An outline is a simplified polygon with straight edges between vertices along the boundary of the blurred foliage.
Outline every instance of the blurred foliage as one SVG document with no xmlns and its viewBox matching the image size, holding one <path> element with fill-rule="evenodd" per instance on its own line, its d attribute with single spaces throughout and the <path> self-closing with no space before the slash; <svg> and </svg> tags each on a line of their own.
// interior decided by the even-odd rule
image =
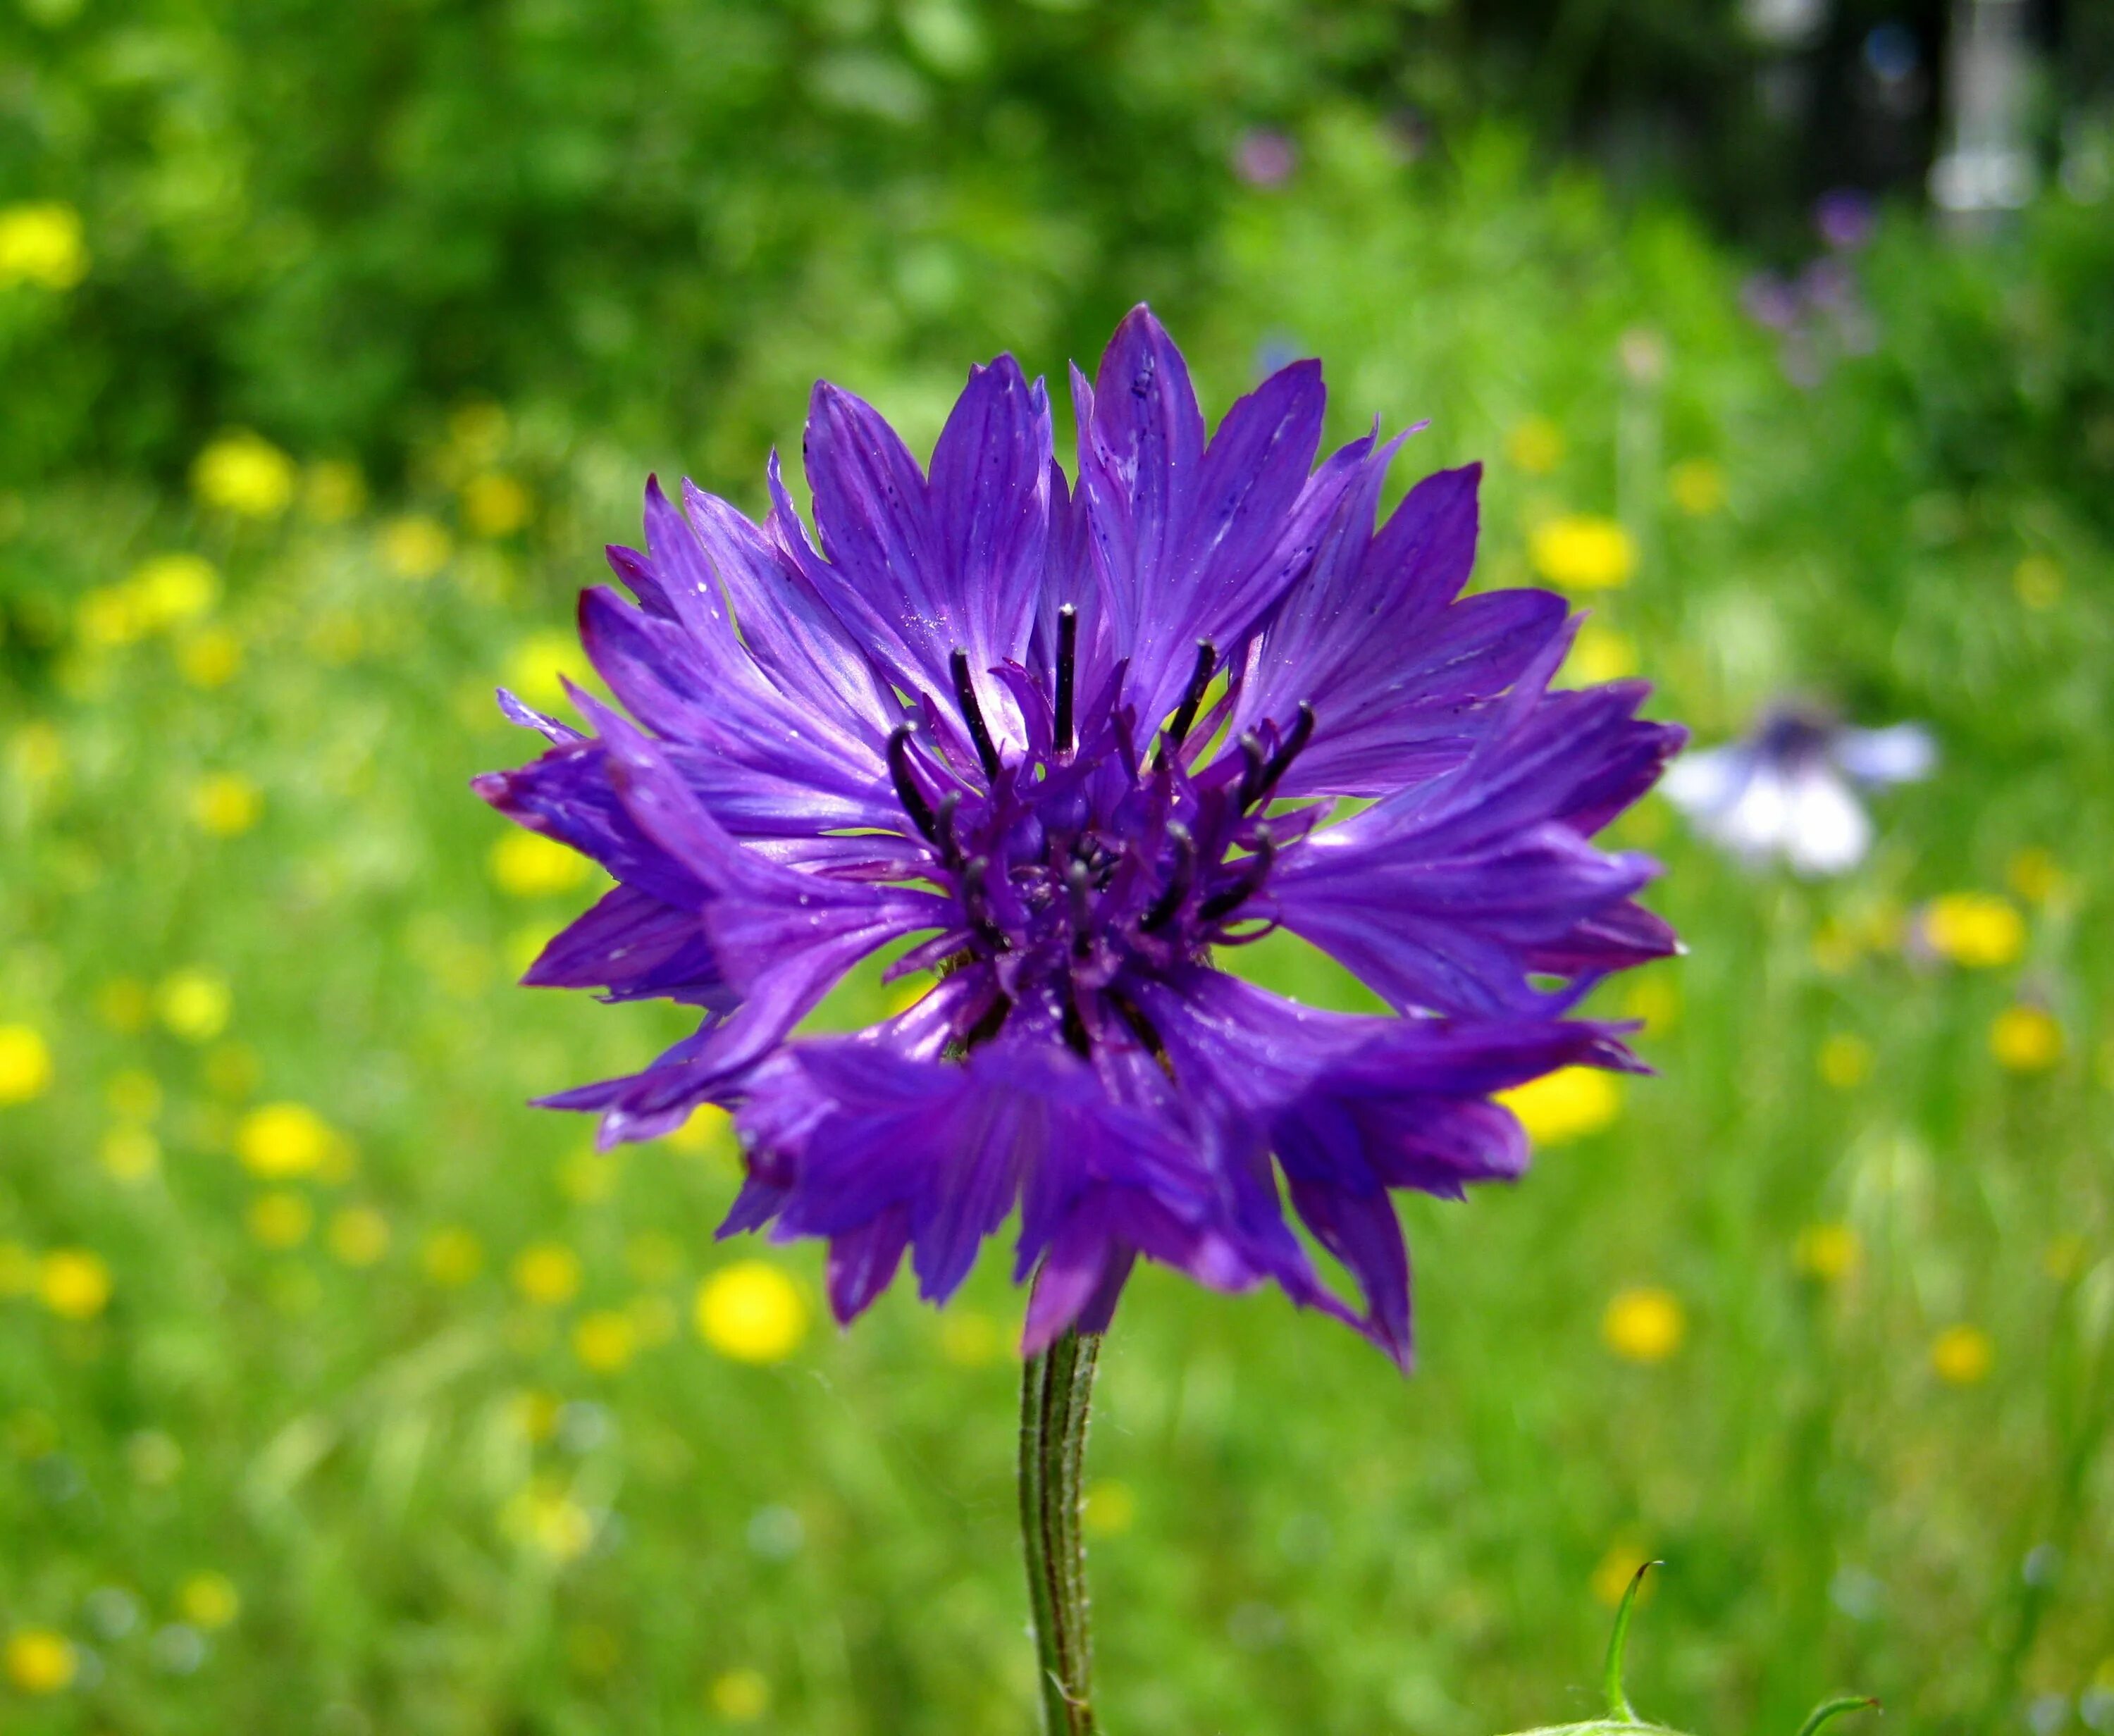
<svg viewBox="0 0 2114 1736">
<path fill-rule="evenodd" d="M 849 1336 L 822 1329 L 813 1251 L 713 1244 L 735 1173 L 724 1124 L 611 1157 L 528 1096 L 638 1064 L 680 1022 L 510 985 L 528 955 L 594 892 L 578 862 L 524 847 L 466 793 L 469 775 L 534 750 L 491 706 L 497 681 L 551 704 L 597 544 L 634 537 L 644 472 L 684 473 L 754 505 L 767 445 L 794 451 L 808 382 L 838 377 L 928 443 L 967 363 L 1004 345 L 1053 372 L 1146 294 L 1170 317 L 1215 411 L 1288 352 L 1325 358 L 1338 436 L 1430 416 L 1398 471 L 1487 459 L 1482 584 L 1561 576 L 1591 610 L 1573 673 L 1652 676 L 1662 710 L 1720 740 L 1787 689 L 1937 729 L 1942 775 L 1884 801 L 1872 858 L 1823 885 L 1741 873 L 1696 846 L 1657 802 L 1626 821 L 1692 952 L 1607 993 L 1661 1076 L 1524 1103 L 1543 1149 L 1520 1188 L 1411 1207 L 1423 1368 L 1409 1382 L 1329 1323 L 1145 1274 L 1109 1343 L 1088 1503 L 1105 1710 L 1112 1729 L 1473 1735 L 1590 1711 L 1587 1665 L 1636 1561 L 1665 1556 L 1635 1696 L 1682 1729 L 1793 1729 L 1821 1687 L 1852 1683 L 1933 1732 L 2114 1728 L 2108 1414 L 2114 1400 L 2114 784 L 2107 207 L 2057 192 L 1990 246 L 1955 246 L 1897 210 L 1863 250 L 1810 245 L 1765 279 L 1678 204 L 1625 198 L 1503 125 L 1404 129 L 1398 78 L 1481 78 L 1473 52 L 1404 69 L 1397 51 L 1444 7 L 720 7 L 37 4 L 9 16 L 0 161 L 29 217 L 0 213 L 0 341 L 10 383 L 0 552 L 0 1723 L 34 1735 L 734 1730 L 918 1735 L 1025 1728 L 1032 1705 L 1010 1485 L 1018 1302 L 995 1263 L 944 1315 L 894 1295 Z M 1346 992 L 1310 955 L 1272 943 L 1251 968 L 1317 1001 Z M 885 992 L 863 977 L 831 1014 L 863 1016 Z"/>
</svg>

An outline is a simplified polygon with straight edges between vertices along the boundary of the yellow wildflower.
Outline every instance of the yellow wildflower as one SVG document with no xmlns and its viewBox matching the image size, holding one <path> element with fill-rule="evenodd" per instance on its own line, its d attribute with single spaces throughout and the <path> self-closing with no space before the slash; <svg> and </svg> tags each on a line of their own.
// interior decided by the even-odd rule
<svg viewBox="0 0 2114 1736">
<path fill-rule="evenodd" d="M 1993 1363 L 1993 1347 L 1988 1335 L 1975 1327 L 1960 1323 L 1944 1330 L 1933 1342 L 1931 1352 L 1932 1368 L 1942 1380 L 1956 1386 L 1974 1385 L 1986 1378 Z"/>
<path fill-rule="evenodd" d="M 109 1268 L 99 1256 L 85 1249 L 62 1249 L 46 1253 L 40 1263 L 38 1288 L 44 1308 L 64 1318 L 85 1321 L 99 1314 L 108 1304 L 112 1286 Z"/>
<path fill-rule="evenodd" d="M 571 1300 L 581 1286 L 581 1263 L 576 1253 L 562 1244 L 547 1242 L 529 1246 L 517 1255 L 511 1272 L 516 1290 L 533 1305 L 556 1308 Z"/>
<path fill-rule="evenodd" d="M 9 740 L 9 756 L 14 772 L 24 784 L 39 788 L 55 781 L 66 770 L 65 742 L 57 729 L 48 723 L 35 722 L 22 725 Z"/>
<path fill-rule="evenodd" d="M 71 289 L 85 276 L 89 262 L 81 218 L 73 206 L 55 200 L 16 203 L 0 210 L 0 290 L 25 284 L 60 293 Z"/>
<path fill-rule="evenodd" d="M 359 1268 L 373 1265 L 386 1256 L 392 1237 L 387 1217 L 378 1209 L 370 1206 L 358 1205 L 342 1208 L 332 1215 L 326 1236 L 331 1253 L 344 1264 Z"/>
<path fill-rule="evenodd" d="M 202 779 L 193 792 L 192 815 L 198 825 L 210 834 L 222 838 L 238 835 L 254 825 L 263 810 L 263 795 L 254 783 L 237 773 L 218 773 Z"/>
<path fill-rule="evenodd" d="M 1989 1031 L 1990 1052 L 2003 1067 L 2015 1072 L 2043 1071 L 2055 1067 L 2061 1059 L 2066 1046 L 2062 1027 L 2055 1016 L 2043 1007 L 2029 1004 L 2014 1004 L 1998 1013 Z"/>
<path fill-rule="evenodd" d="M 1637 1286 L 1619 1291 L 1610 1301 L 1603 1316 L 1603 1339 L 1613 1353 L 1627 1360 L 1648 1364 L 1663 1362 L 1678 1350 L 1685 1337 L 1685 1313 L 1677 1298 L 1664 1288 Z"/>
<path fill-rule="evenodd" d="M 237 1588 L 226 1575 L 213 1571 L 191 1575 L 179 1588 L 176 1606 L 185 1620 L 203 1629 L 213 1630 L 229 1626 L 239 1615 L 242 1603 Z"/>
<path fill-rule="evenodd" d="M 713 1712 L 729 1723 L 752 1723 L 762 1718 L 769 1710 L 771 1698 L 768 1680 L 756 1669 L 745 1667 L 725 1671 L 712 1682 L 708 1696 Z"/>
<path fill-rule="evenodd" d="M 1546 416 L 1532 415 L 1516 424 L 1505 438 L 1505 455 L 1515 468 L 1531 475 L 1547 474 L 1555 469 L 1564 456 L 1566 443 L 1560 427 Z"/>
<path fill-rule="evenodd" d="M 808 1309 L 798 1289 L 783 1271 L 766 1260 L 752 1259 L 739 1262 L 712 1274 L 699 1286 L 695 1303 L 696 1328 L 708 1344 L 725 1355 L 746 1363 L 765 1364 L 783 1360 L 798 1346 L 806 1332 Z"/>
<path fill-rule="evenodd" d="M 612 1309 L 592 1311 L 577 1321 L 572 1336 L 572 1346 L 578 1360 L 591 1372 L 611 1374 L 623 1368 L 633 1358 L 638 1347 L 637 1324 L 627 1313 Z"/>
<path fill-rule="evenodd" d="M 320 523 L 338 523 L 352 517 L 362 509 L 367 500 L 366 485 L 358 465 L 345 460 L 320 460 L 309 466 L 304 482 L 304 504 L 308 515 Z"/>
<path fill-rule="evenodd" d="M 235 633 L 225 628 L 211 628 L 185 637 L 176 646 L 176 659 L 179 672 L 189 684 L 208 692 L 226 685 L 240 671 L 244 656 L 241 641 Z"/>
<path fill-rule="evenodd" d="M 1622 1001 L 1623 1016 L 1640 1021 L 1645 1036 L 1656 1037 L 1668 1033 L 1677 1024 L 1682 1009 L 1681 993 L 1676 980 L 1665 971 L 1648 971 L 1634 978 L 1627 989 Z"/>
<path fill-rule="evenodd" d="M 510 1501 L 501 1518 L 505 1528 L 516 1541 L 558 1563 L 568 1562 L 583 1555 L 593 1541 L 594 1524 L 592 1515 L 561 1487 L 540 1478 Z"/>
<path fill-rule="evenodd" d="M 258 1176 L 269 1181 L 312 1175 L 322 1164 L 332 1140 L 332 1129 L 313 1110 L 298 1102 L 277 1102 L 264 1105 L 246 1114 L 236 1128 L 236 1149 L 244 1166 Z"/>
<path fill-rule="evenodd" d="M 50 1049 L 41 1033 L 26 1024 L 0 1025 L 0 1106 L 24 1103 L 41 1095 L 50 1085 L 53 1070 Z"/>
<path fill-rule="evenodd" d="M 231 992 L 224 977 L 204 967 L 190 967 L 172 974 L 161 985 L 157 996 L 162 1022 L 175 1035 L 192 1043 L 204 1044 L 222 1035 L 231 1013 Z"/>
<path fill-rule="evenodd" d="M 488 863 L 493 880 L 501 889 L 513 897 L 528 898 L 555 895 L 575 889 L 589 877 L 589 864 L 584 857 L 542 834 L 517 829 L 501 837 L 491 849 Z"/>
<path fill-rule="evenodd" d="M 154 1134 L 142 1126 L 122 1124 L 108 1130 L 98 1145 L 98 1159 L 103 1167 L 113 1179 L 127 1185 L 137 1184 L 151 1177 L 160 1167 L 162 1150 Z"/>
<path fill-rule="evenodd" d="M 1621 1108 L 1621 1090 L 1614 1075 L 1596 1069 L 1571 1066 L 1497 1094 L 1495 1098 L 1519 1119 L 1534 1145 L 1553 1146 L 1598 1131 L 1614 1121 Z"/>
<path fill-rule="evenodd" d="M 1590 1583 L 1595 1598 L 1607 1608 L 1617 1608 L 1640 1569 L 1654 1558 L 1649 1551 L 1628 1540 L 1619 1540 L 1608 1548 L 1593 1572 Z M 1649 1595 L 1649 1579 L 1640 1597 Z"/>
<path fill-rule="evenodd" d="M 1924 911 L 1922 931 L 1931 948 L 1955 963 L 1968 968 L 1993 968 L 2012 963 L 2023 952 L 2026 934 L 2024 921 L 2015 905 L 2000 895 L 1976 893 L 1955 893 L 1934 898 Z"/>
<path fill-rule="evenodd" d="M 286 453 L 251 431 L 236 430 L 219 436 L 200 453 L 191 471 L 194 489 L 205 505 L 241 517 L 273 519 L 283 512 L 293 499 L 296 482 L 295 466 Z"/>
<path fill-rule="evenodd" d="M 1621 679 L 1636 674 L 1639 665 L 1637 644 L 1628 635 L 1590 620 L 1580 631 L 1566 660 L 1563 674 L 1581 684 L 1589 685 Z"/>
<path fill-rule="evenodd" d="M 510 653 L 506 669 L 505 684 L 528 703 L 546 706 L 556 705 L 565 698 L 561 676 L 583 683 L 590 674 L 583 651 L 573 638 L 557 633 L 542 633 L 524 640 Z"/>
<path fill-rule="evenodd" d="M 1727 493 L 1725 475 L 1720 465 L 1709 459 L 1693 458 L 1675 464 L 1668 475 L 1668 491 L 1677 509 L 1692 517 L 1706 517 L 1723 509 Z"/>
<path fill-rule="evenodd" d="M 427 1237 L 422 1254 L 422 1263 L 429 1279 L 448 1287 L 459 1287 L 473 1281 L 482 1269 L 483 1260 L 483 1246 L 475 1235 L 466 1228 L 451 1226 L 436 1229 Z"/>
<path fill-rule="evenodd" d="M 670 1149 L 688 1156 L 733 1153 L 736 1144 L 731 1117 L 724 1109 L 707 1105 L 694 1109 L 685 1122 L 662 1138 Z"/>
<path fill-rule="evenodd" d="M 1839 1032 L 1830 1035 L 1820 1045 L 1816 1062 L 1820 1076 L 1828 1085 L 1838 1090 L 1852 1090 L 1870 1077 L 1876 1063 L 1876 1053 L 1871 1044 L 1855 1034 Z"/>
<path fill-rule="evenodd" d="M 452 540 L 444 526 L 429 516 L 416 514 L 392 519 L 382 530 L 380 546 L 383 562 L 397 578 L 415 581 L 429 578 L 447 564 L 453 552 Z"/>
<path fill-rule="evenodd" d="M 170 552 L 150 558 L 135 570 L 129 582 L 141 622 L 150 630 L 162 629 L 191 621 L 210 612 L 221 592 L 219 574 L 210 562 L 191 552 Z"/>
<path fill-rule="evenodd" d="M 58 1693 L 71 1685 L 78 1670 L 77 1656 L 72 1646 L 61 1633 L 49 1629 L 31 1628 L 17 1630 L 8 1637 L 4 1652 L 5 1671 L 10 1683 L 21 1693 L 40 1697 Z"/>
<path fill-rule="evenodd" d="M 2052 851 L 2034 846 L 2016 852 L 2006 866 L 2006 879 L 2014 892 L 2029 903 L 2039 905 L 2060 900 L 2068 889 L 2068 880 Z"/>
<path fill-rule="evenodd" d="M 475 476 L 463 486 L 462 496 L 464 519 L 474 535 L 488 537 L 504 537 L 520 530 L 528 521 L 532 503 L 527 489 L 515 477 L 501 473 L 489 473 Z"/>
<path fill-rule="evenodd" d="M 1115 1479 L 1100 1479 L 1091 1485 L 1086 1492 L 1082 1507 L 1082 1520 L 1086 1529 L 1092 1534 L 1105 1537 L 1119 1535 L 1131 1529 L 1135 1521 L 1137 1505 L 1134 1493 L 1128 1484 Z"/>
<path fill-rule="evenodd" d="M 1794 1264 L 1801 1273 L 1824 1282 L 1833 1282 L 1851 1275 L 1862 1261 L 1862 1243 L 1853 1227 L 1838 1222 L 1823 1222 L 1809 1225 L 1800 1230 L 1793 1247 Z"/>
<path fill-rule="evenodd" d="M 2058 562 L 2044 554 L 2030 554 L 2020 560 L 2011 576 L 2014 590 L 2022 604 L 2038 611 L 2051 609 L 2060 601 L 2064 587 L 2064 573 Z"/>
<path fill-rule="evenodd" d="M 1544 578 L 1570 590 L 1594 590 L 1618 587 L 1627 583 L 1634 573 L 1637 559 L 1635 541 L 1624 526 L 1608 517 L 1574 514 L 1556 519 L 1535 528 L 1530 539 L 1529 555 L 1535 570 Z"/>
<path fill-rule="evenodd" d="M 82 598 L 78 614 L 78 632 L 84 643 L 104 649 L 129 644 L 140 638 L 147 630 L 147 623 L 136 592 L 130 586 L 114 585 L 93 588 Z"/>
<path fill-rule="evenodd" d="M 562 1402 L 556 1396 L 542 1389 L 524 1389 L 512 1395 L 508 1402 L 507 1415 L 511 1424 L 526 1439 L 535 1443 L 547 1441 L 555 1434 Z"/>
<path fill-rule="evenodd" d="M 273 1190 L 255 1196 L 246 1213 L 246 1223 L 252 1237 L 266 1247 L 283 1249 L 296 1247 L 306 1240 L 313 1225 L 314 1210 L 304 1196 L 288 1190 Z"/>
</svg>

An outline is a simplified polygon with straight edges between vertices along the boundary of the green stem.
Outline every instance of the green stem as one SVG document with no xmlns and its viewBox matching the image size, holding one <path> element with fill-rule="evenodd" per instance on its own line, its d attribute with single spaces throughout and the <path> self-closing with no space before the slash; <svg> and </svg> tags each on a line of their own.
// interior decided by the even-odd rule
<svg viewBox="0 0 2114 1736">
<path fill-rule="evenodd" d="M 1068 1332 L 1043 1355 L 1027 1360 L 1023 1371 L 1019 1470 L 1022 1525 L 1046 1736 L 1093 1736 L 1096 1725 L 1091 1702 L 1091 1636 L 1080 1522 L 1084 1448 L 1099 1336 Z"/>
</svg>

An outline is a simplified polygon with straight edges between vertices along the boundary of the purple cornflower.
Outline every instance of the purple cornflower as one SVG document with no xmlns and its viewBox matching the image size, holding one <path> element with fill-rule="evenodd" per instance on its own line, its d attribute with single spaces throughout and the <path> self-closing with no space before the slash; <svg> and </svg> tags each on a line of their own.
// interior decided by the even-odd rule
<svg viewBox="0 0 2114 1736">
<path fill-rule="evenodd" d="M 595 858 L 619 884 L 548 947 L 525 980 L 699 1006 L 702 1026 L 643 1071 L 547 1099 L 601 1114 L 605 1143 L 666 1134 L 703 1103 L 734 1110 L 748 1172 L 725 1228 L 827 1239 L 830 1300 L 847 1322 L 874 1300 L 908 1254 L 924 1296 L 943 1301 L 1017 1208 L 1016 1278 L 1032 1280 L 1025 1348 L 1103 1327 L 1140 1255 L 1228 1291 L 1273 1281 L 1409 1359 L 1408 1263 L 1390 1190 L 1457 1197 L 1467 1183 L 1520 1173 L 1523 1134 L 1491 1094 L 1567 1064 L 1634 1067 L 1615 1028 L 1565 1016 L 1601 975 L 1673 950 L 1671 930 L 1633 901 L 1655 866 L 1587 842 L 1652 783 L 1682 733 L 1636 718 L 1642 684 L 1551 691 L 1572 632 L 1560 597 L 1524 589 L 1462 597 L 1476 538 L 1478 466 L 1428 476 L 1376 530 L 1384 473 L 1401 441 L 1357 440 L 1316 466 L 1325 395 L 1315 362 L 1274 373 L 1207 435 L 1181 354 L 1143 307 L 1117 330 L 1092 383 L 1073 370 L 1080 451 L 1075 482 L 1055 463 L 1047 395 L 1007 356 L 972 371 L 925 471 L 872 408 L 827 382 L 815 388 L 803 448 L 820 541 L 810 538 L 773 463 L 763 523 L 686 483 L 680 509 L 648 482 L 645 551 L 610 550 L 635 604 L 603 587 L 581 598 L 584 646 L 629 717 L 575 690 L 587 734 L 501 696 L 506 713 L 554 743 L 531 765 L 478 779 L 478 793 L 512 817 Z M 1317 1012 L 1224 974 L 1214 956 L 1282 927 L 1336 957 L 1393 1007 L 1378 1016 Z M 908 941 L 890 969 L 938 979 L 910 1010 L 852 1036 L 793 1038 L 794 1026 L 859 959 Z M 1364 1293 L 1356 1310 L 1325 1285 L 1287 1220 L 1284 1202 Z M 1331 824 L 1331 797 L 1358 797 L 1360 811 Z"/>
</svg>

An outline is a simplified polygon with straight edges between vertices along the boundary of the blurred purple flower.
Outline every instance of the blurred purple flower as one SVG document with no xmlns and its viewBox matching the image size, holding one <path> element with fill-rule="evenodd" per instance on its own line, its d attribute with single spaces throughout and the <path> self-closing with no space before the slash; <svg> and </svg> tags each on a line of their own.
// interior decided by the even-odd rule
<svg viewBox="0 0 2114 1736">
<path fill-rule="evenodd" d="M 1258 128 L 1245 130 L 1237 143 L 1233 154 L 1233 167 L 1238 176 L 1250 185 L 1269 190 L 1281 187 L 1290 180 L 1297 168 L 1297 152 L 1294 143 L 1286 134 L 1274 129 Z"/>
<path fill-rule="evenodd" d="M 804 446 L 819 546 L 771 465 L 771 509 L 762 524 L 686 483 L 681 510 L 648 482 L 645 551 L 610 551 L 635 604 L 603 587 L 581 598 L 585 646 L 628 716 L 575 690 L 587 734 L 502 697 L 507 713 L 553 743 L 541 760 L 476 783 L 502 811 L 601 861 L 619 884 L 548 947 L 525 980 L 701 1007 L 703 1023 L 644 1071 L 548 1099 L 601 1114 L 605 1143 L 664 1135 L 703 1103 L 734 1110 L 748 1175 L 725 1228 L 827 1239 L 830 1300 L 847 1321 L 874 1300 L 908 1254 L 925 1296 L 942 1301 L 1018 1207 L 1017 1277 L 1033 1277 L 1026 1348 L 1105 1325 L 1139 1255 L 1227 1291 L 1273 1281 L 1409 1359 L 1408 1267 L 1391 1190 L 1445 1195 L 1523 1168 L 1523 1132 L 1490 1094 L 1563 1066 L 1634 1067 L 1613 1029 L 1567 1016 L 1600 976 L 1673 950 L 1672 932 L 1634 901 L 1656 866 L 1587 841 L 1652 784 L 1682 733 L 1636 718 L 1642 684 L 1551 691 L 1574 627 L 1559 596 L 1520 589 L 1462 597 L 1476 540 L 1476 468 L 1429 476 L 1375 529 L 1385 473 L 1401 441 L 1357 440 L 1314 468 L 1324 413 L 1318 364 L 1289 366 L 1235 404 L 1209 439 L 1180 353 L 1142 307 L 1121 324 L 1092 382 L 1073 371 L 1081 448 L 1075 484 L 1055 464 L 1047 395 L 1009 356 L 974 369 L 925 470 L 871 406 L 828 383 L 815 388 Z M 1384 1016 L 1319 1012 L 1222 974 L 1213 953 L 1284 928 L 1336 957 L 1393 1007 Z M 907 1010 L 853 1036 L 793 1038 L 796 1025 L 858 961 L 917 936 L 889 973 L 936 972 L 934 986 Z M 1322 1282 L 1284 1212 L 1280 1189 L 1314 1240 L 1350 1268 L 1366 1303 L 1356 1312 Z M 1323 829 L 1334 795 L 1370 804 Z"/>
<path fill-rule="evenodd" d="M 1838 189 L 1823 194 L 1815 203 L 1813 214 L 1815 228 L 1827 247 L 1839 252 L 1857 252 L 1869 243 L 1876 226 L 1876 209 L 1869 196 L 1855 189 Z"/>
<path fill-rule="evenodd" d="M 1796 322 L 1801 312 L 1800 297 L 1794 286 L 1773 272 L 1757 272 L 1750 276 L 1741 286 L 1740 298 L 1741 308 L 1750 318 L 1769 330 L 1786 331 Z"/>
<path fill-rule="evenodd" d="M 1662 790 L 1706 838 L 1751 863 L 1779 857 L 1801 875 L 1823 876 L 1844 873 L 1861 862 L 1871 843 L 1872 825 L 1855 793 L 1926 778 L 1936 764 L 1936 747 L 1927 729 L 1910 723 L 1874 730 L 1850 728 L 1811 706 L 1787 702 L 1767 711 L 1750 734 L 1741 742 L 1682 756 L 1668 770 Z"/>
</svg>

